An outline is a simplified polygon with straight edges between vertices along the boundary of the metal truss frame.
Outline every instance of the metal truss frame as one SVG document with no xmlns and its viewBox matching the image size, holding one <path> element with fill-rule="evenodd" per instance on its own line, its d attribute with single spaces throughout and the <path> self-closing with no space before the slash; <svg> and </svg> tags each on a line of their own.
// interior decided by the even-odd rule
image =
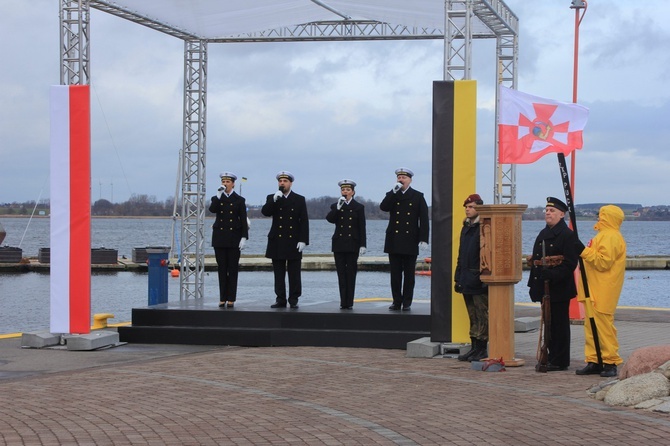
<svg viewBox="0 0 670 446">
<path fill-rule="evenodd" d="M 207 63 L 207 42 L 200 40 L 186 40 L 185 44 L 184 79 L 184 113 L 182 167 L 182 201 L 181 250 L 180 300 L 204 297 L 204 243 L 205 239 L 204 228 L 205 205 L 206 155 Z"/>
<path fill-rule="evenodd" d="M 471 70 L 472 26 L 473 6 L 472 1 L 457 1 L 447 0 L 445 3 L 445 27 L 444 38 L 445 42 L 444 49 L 444 80 L 450 81 L 471 79 Z"/>
<path fill-rule="evenodd" d="M 502 35 L 497 38 L 497 43 L 496 47 L 498 72 L 497 73 L 497 84 L 508 88 L 517 89 L 518 41 L 518 34 L 513 35 Z M 503 165 L 499 163 L 499 130 L 497 124 L 495 127 L 495 145 L 494 170 L 495 174 L 494 189 L 494 203 L 499 204 L 511 204 L 516 203 L 516 165 L 512 164 Z M 499 104 L 498 91 L 496 91 L 496 100 L 495 117 L 499 116 Z"/>
<path fill-rule="evenodd" d="M 60 85 L 90 85 L 90 51 L 89 38 L 90 10 L 87 0 L 61 0 L 59 5 L 60 31 Z"/>
<path fill-rule="evenodd" d="M 205 197 L 207 43 L 301 41 L 444 39 L 444 80 L 471 79 L 472 39 L 495 38 L 498 67 L 496 83 L 516 88 L 518 55 L 518 19 L 501 0 L 444 0 L 445 21 L 443 30 L 420 27 L 411 27 L 370 20 L 352 20 L 345 14 L 342 21 L 320 21 L 227 37 L 207 38 L 123 8 L 117 4 L 106 0 L 61 0 L 61 56 L 62 64 L 61 83 L 86 84 L 90 83 L 89 68 L 89 7 L 117 16 L 181 39 L 185 41 L 184 72 L 184 129 L 181 165 L 182 204 L 180 300 L 204 297 L 204 231 Z M 514 203 L 516 199 L 514 165 L 503 166 L 498 164 L 498 135 L 496 127 L 494 203 Z M 320 6 L 332 11 L 326 4 L 314 1 Z M 481 30 L 472 25 L 484 25 Z"/>
</svg>

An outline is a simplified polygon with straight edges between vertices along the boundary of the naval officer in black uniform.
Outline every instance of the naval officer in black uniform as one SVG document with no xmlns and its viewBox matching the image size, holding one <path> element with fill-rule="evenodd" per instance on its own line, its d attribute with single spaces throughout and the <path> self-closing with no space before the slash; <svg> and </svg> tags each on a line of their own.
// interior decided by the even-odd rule
<svg viewBox="0 0 670 446">
<path fill-rule="evenodd" d="M 400 168 L 395 171 L 397 181 L 392 190 L 388 192 L 380 204 L 380 209 L 385 212 L 389 212 L 389 221 L 386 232 L 384 251 L 389 257 L 393 304 L 388 308 L 392 311 L 401 310 L 409 310 L 412 304 L 415 279 L 416 262 L 419 248 L 426 249 L 428 245 L 429 227 L 428 207 L 423 194 L 410 187 L 414 173 L 409 169 L 405 168 Z"/>
<path fill-rule="evenodd" d="M 245 199 L 234 191 L 236 175 L 230 172 L 224 172 L 220 174 L 221 184 L 215 196 L 212 196 L 209 211 L 215 215 L 215 221 L 212 227 L 212 245 L 214 249 L 218 270 L 220 300 L 219 307 L 233 307 L 236 300 L 236 296 L 239 266 L 240 251 L 244 249 L 248 236 L 248 223 Z"/>
<path fill-rule="evenodd" d="M 326 217 L 327 221 L 336 225 L 332 239 L 332 247 L 338 278 L 340 297 L 340 309 L 353 309 L 357 268 L 357 262 L 359 255 L 364 255 L 366 251 L 366 224 L 364 206 L 354 199 L 356 183 L 352 180 L 345 179 L 338 182 L 340 187 L 341 195 L 337 202 L 331 205 L 331 209 Z"/>
<path fill-rule="evenodd" d="M 285 308 L 289 304 L 292 309 L 298 309 L 298 300 L 302 293 L 301 278 L 301 267 L 302 251 L 309 242 L 309 224 L 305 198 L 291 190 L 295 176 L 287 171 L 280 171 L 276 176 L 278 183 L 278 191 L 267 196 L 261 212 L 264 216 L 272 217 L 272 224 L 268 236 L 268 241 L 265 257 L 272 259 L 276 300 L 271 308 Z M 285 280 L 288 271 L 289 292 L 287 297 Z"/>
</svg>

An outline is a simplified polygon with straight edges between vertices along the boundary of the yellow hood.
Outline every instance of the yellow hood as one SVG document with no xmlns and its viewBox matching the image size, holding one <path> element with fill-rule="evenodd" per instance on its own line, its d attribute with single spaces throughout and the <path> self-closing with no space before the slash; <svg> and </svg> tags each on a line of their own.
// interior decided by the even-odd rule
<svg viewBox="0 0 670 446">
<path fill-rule="evenodd" d="M 597 231 L 608 229 L 613 229 L 618 231 L 624 219 L 624 213 L 620 207 L 613 205 L 606 205 L 600 208 L 599 215 L 599 221 L 594 225 L 594 229 Z"/>
</svg>

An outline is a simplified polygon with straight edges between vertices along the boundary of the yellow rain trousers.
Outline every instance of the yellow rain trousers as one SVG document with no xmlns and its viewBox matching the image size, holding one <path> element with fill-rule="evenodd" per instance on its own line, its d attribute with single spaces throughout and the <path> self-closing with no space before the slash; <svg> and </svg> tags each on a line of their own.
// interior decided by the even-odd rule
<svg viewBox="0 0 670 446">
<path fill-rule="evenodd" d="M 612 205 L 606 205 L 599 210 L 599 220 L 593 227 L 598 232 L 581 253 L 586 273 L 592 306 L 586 303 L 587 317 L 592 316 L 596 325 L 603 363 L 619 365 L 624 361 L 618 354 L 619 346 L 617 338 L 617 331 L 614 325 L 614 316 L 624 281 L 626 260 L 626 243 L 620 232 L 620 227 L 624 219 L 624 213 L 619 207 Z M 585 354 L 586 362 L 598 363 L 590 320 L 584 323 L 585 335 Z M 580 279 L 578 289 L 578 300 L 584 303 L 585 297 L 582 284 Z M 590 307 L 593 311 L 588 315 Z"/>
</svg>

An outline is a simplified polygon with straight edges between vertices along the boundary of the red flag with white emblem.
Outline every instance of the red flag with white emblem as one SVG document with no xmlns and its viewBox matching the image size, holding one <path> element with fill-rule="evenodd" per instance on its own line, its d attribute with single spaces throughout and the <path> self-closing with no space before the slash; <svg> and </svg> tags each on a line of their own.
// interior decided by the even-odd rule
<svg viewBox="0 0 670 446">
<path fill-rule="evenodd" d="M 583 145 L 583 133 L 588 117 L 588 109 L 578 104 L 560 102 L 531 95 L 500 86 L 500 102 L 498 126 L 499 130 L 499 163 L 504 164 L 524 164 L 533 163 L 546 154 L 552 152 L 568 155 L 577 149 L 581 149 Z"/>
</svg>

